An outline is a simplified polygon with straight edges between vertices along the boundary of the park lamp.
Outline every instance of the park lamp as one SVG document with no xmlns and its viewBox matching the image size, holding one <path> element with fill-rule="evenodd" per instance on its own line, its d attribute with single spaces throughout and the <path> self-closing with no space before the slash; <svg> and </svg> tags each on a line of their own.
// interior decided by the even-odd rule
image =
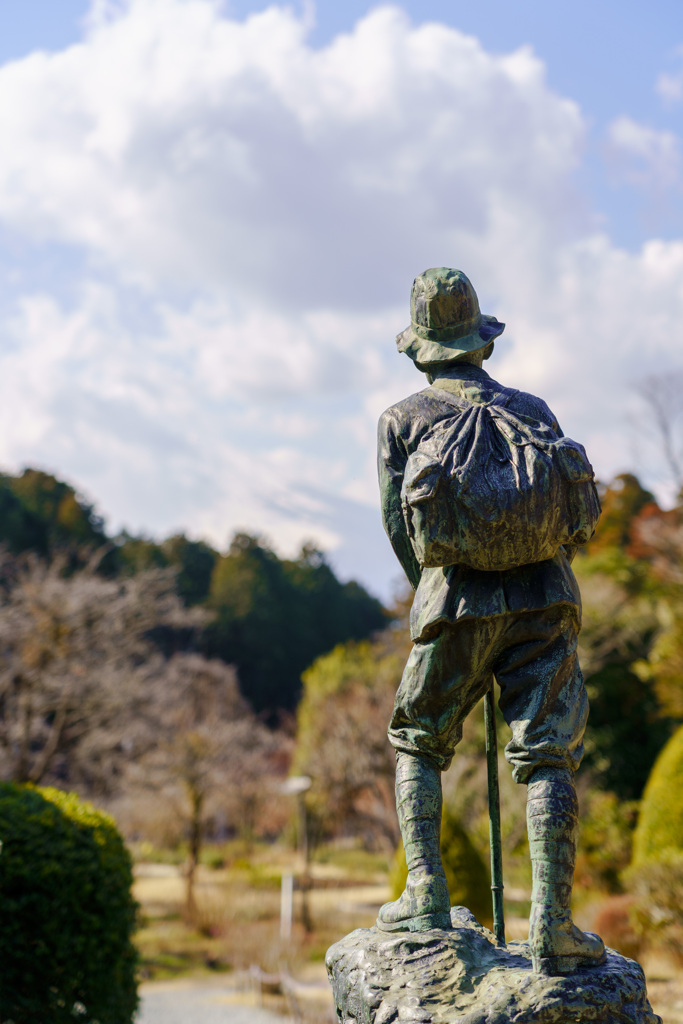
<svg viewBox="0 0 683 1024">
<path fill-rule="evenodd" d="M 308 876 L 309 852 L 307 830 L 306 809 L 304 795 L 311 787 L 312 781 L 309 776 L 291 776 L 279 786 L 281 794 L 297 797 L 299 816 L 299 846 L 303 861 L 303 876 L 301 881 L 302 903 L 302 916 L 304 927 L 308 933 L 312 930 L 308 900 L 309 880 Z M 281 910 L 281 923 L 280 927 L 281 937 L 284 941 L 288 940 L 291 934 L 293 907 L 293 876 L 288 873 L 282 875 Z"/>
<path fill-rule="evenodd" d="M 312 781 L 310 777 L 306 776 L 291 776 L 281 784 L 280 791 L 285 795 L 299 796 L 306 792 L 312 785 Z"/>
</svg>

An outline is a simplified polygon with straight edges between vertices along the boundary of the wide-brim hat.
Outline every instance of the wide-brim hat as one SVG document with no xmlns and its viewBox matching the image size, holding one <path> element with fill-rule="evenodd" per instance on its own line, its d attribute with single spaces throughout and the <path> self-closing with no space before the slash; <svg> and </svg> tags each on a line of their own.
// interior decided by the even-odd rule
<svg viewBox="0 0 683 1024">
<path fill-rule="evenodd" d="M 505 325 L 495 317 L 480 313 L 477 295 L 467 276 L 462 271 L 446 268 L 432 268 L 419 275 L 414 281 L 411 296 L 411 324 L 396 337 L 397 349 L 410 357 L 421 370 L 455 361 L 461 356 L 484 348 L 504 331 Z"/>
</svg>

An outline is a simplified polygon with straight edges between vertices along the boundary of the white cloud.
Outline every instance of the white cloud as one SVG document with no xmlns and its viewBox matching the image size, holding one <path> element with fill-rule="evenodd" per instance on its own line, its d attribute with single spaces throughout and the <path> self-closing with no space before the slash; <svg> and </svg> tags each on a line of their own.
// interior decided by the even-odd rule
<svg viewBox="0 0 683 1024">
<path fill-rule="evenodd" d="M 647 432 L 645 404 L 638 399 L 638 385 L 650 374 L 665 373 L 681 364 L 681 325 L 683 321 L 683 242 L 650 241 L 636 254 L 614 248 L 606 237 L 593 237 L 563 250 L 551 266 L 554 287 L 538 300 L 536 307 L 517 308 L 521 319 L 508 318 L 515 327 L 515 346 L 502 364 L 501 376 L 516 376 L 521 372 L 530 390 L 540 391 L 556 411 L 566 432 L 583 441 L 602 478 L 607 478 L 617 472 L 635 468 L 652 484 L 663 485 L 663 469 L 649 451 L 647 464 L 633 467 L 633 443 Z"/>
<path fill-rule="evenodd" d="M 321 51 L 307 45 L 303 25 L 289 9 L 271 8 L 240 23 L 223 18 L 208 0 L 135 0 L 117 20 L 104 20 L 83 43 L 55 55 L 37 54 L 4 68 L 0 76 L 0 128 L 5 139 L 0 160 L 0 218 L 37 239 L 81 244 L 122 275 L 155 289 L 161 285 L 246 292 L 263 304 L 314 307 L 348 303 L 351 289 L 356 302 L 369 309 L 396 294 L 396 275 L 409 264 L 414 248 L 445 253 L 486 228 L 489 203 L 497 198 L 536 209 L 554 222 L 558 203 L 568 202 L 567 172 L 579 159 L 583 127 L 577 106 L 545 88 L 542 64 L 526 49 L 506 57 L 491 57 L 475 40 L 438 24 L 412 28 L 398 8 L 380 8 Z"/>
<path fill-rule="evenodd" d="M 663 73 L 658 77 L 656 87 L 658 94 L 665 100 L 671 102 L 679 102 L 683 97 L 683 72 L 671 75 L 667 73 Z"/>
<path fill-rule="evenodd" d="M 626 179 L 638 184 L 648 185 L 658 189 L 676 187 L 680 187 L 682 183 L 681 141 L 675 133 L 664 130 L 657 130 L 641 124 L 626 116 L 621 116 L 610 125 L 608 131 L 608 141 L 613 159 Z"/>
<path fill-rule="evenodd" d="M 663 73 L 658 76 L 655 87 L 656 91 L 664 101 L 665 103 L 674 104 L 680 102 L 683 98 L 683 69 L 672 74 L 668 73 Z M 683 56 L 683 47 L 678 47 L 676 52 L 679 58 Z"/>
<path fill-rule="evenodd" d="M 622 252 L 599 234 L 572 177 L 581 162 L 585 128 L 578 106 L 547 88 L 543 65 L 528 48 L 503 56 L 488 54 L 476 40 L 437 23 L 413 27 L 396 7 L 378 9 L 319 51 L 307 44 L 305 21 L 276 6 L 243 22 L 231 21 L 210 0 L 131 0 L 126 6 L 100 4 L 84 42 L 55 55 L 37 54 L 0 69 L 0 221 L 6 237 L 22 247 L 21 293 L 0 308 L 5 353 L 0 355 L 0 458 L 6 465 L 43 464 L 81 484 L 118 523 L 162 533 L 182 527 L 222 544 L 235 526 L 264 531 L 289 550 L 309 535 L 336 549 L 340 566 L 385 589 L 394 557 L 380 539 L 374 477 L 374 430 L 380 410 L 423 383 L 405 358 L 396 356 L 392 338 L 406 323 L 411 278 L 424 267 L 445 264 L 465 268 L 479 290 L 483 308 L 509 322 L 490 371 L 546 397 L 569 431 L 585 442 L 603 475 L 629 465 L 623 413 L 632 380 L 654 361 L 674 361 L 683 305 L 683 243 L 648 243 L 639 254 Z M 675 165 L 677 145 L 623 117 L 612 129 L 613 144 L 649 166 Z M 80 254 L 58 286 L 31 276 L 31 254 Z"/>
</svg>

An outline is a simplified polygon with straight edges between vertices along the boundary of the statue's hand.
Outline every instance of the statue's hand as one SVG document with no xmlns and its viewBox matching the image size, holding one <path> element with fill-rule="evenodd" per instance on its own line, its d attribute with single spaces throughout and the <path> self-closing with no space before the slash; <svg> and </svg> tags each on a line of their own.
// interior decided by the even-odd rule
<svg viewBox="0 0 683 1024">
<path fill-rule="evenodd" d="M 561 546 L 561 549 L 564 553 L 570 565 L 572 563 L 578 551 L 578 545 L 572 545 L 568 544 Z"/>
</svg>

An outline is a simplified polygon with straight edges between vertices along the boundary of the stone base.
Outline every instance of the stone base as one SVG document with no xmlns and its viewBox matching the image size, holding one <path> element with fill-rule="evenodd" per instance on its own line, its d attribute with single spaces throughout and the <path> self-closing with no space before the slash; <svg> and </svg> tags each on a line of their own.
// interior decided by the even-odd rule
<svg viewBox="0 0 683 1024">
<path fill-rule="evenodd" d="M 606 963 L 562 977 L 544 977 L 533 973 L 529 948 L 526 942 L 511 942 L 505 947 L 498 946 L 492 933 L 478 924 L 467 908 L 455 907 L 451 912 L 453 931 L 434 930 L 422 933 L 385 933 L 376 928 L 358 929 L 329 948 L 326 961 L 340 1024 L 536 1024 L 579 1024 L 597 1022 L 608 1024 L 663 1024 L 649 1005 L 643 971 L 637 963 L 609 949 Z"/>
</svg>

